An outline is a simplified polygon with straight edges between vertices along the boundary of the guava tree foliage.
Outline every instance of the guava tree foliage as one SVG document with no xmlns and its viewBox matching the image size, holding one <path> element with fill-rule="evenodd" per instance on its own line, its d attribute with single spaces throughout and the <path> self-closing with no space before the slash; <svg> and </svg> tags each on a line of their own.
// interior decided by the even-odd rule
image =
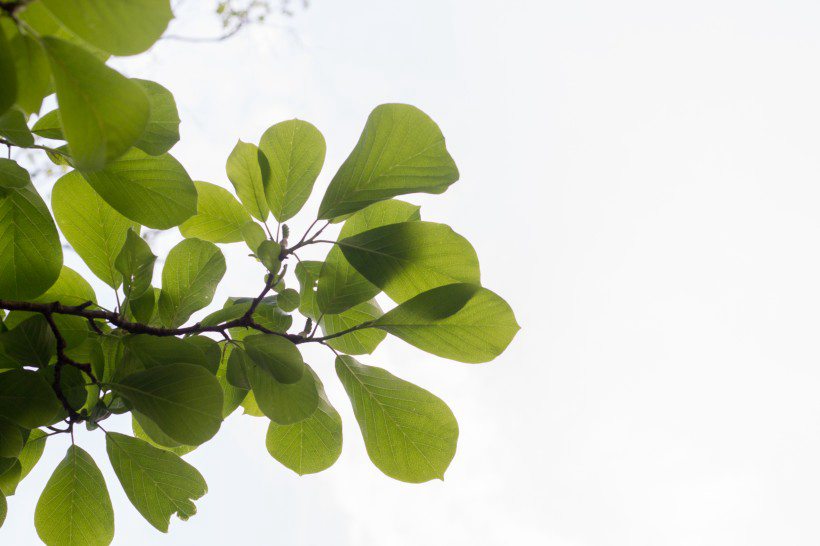
<svg viewBox="0 0 820 546">
<path fill-rule="evenodd" d="M 239 141 L 227 159 L 226 173 L 236 195 L 212 183 L 194 182 L 169 151 L 179 138 L 179 118 L 172 94 L 157 82 L 127 78 L 105 64 L 109 55 L 134 55 L 146 50 L 161 36 L 172 16 L 168 0 L 0 0 L 0 141 L 10 148 L 38 149 L 67 171 L 52 187 L 50 209 L 31 182 L 30 173 L 12 159 L 0 159 L 0 415 L 0 521 L 6 517 L 7 499 L 36 464 L 49 437 L 67 438 L 67 453 L 48 481 L 35 508 L 35 527 L 48 545 L 108 545 L 115 535 L 113 510 L 105 481 L 94 459 L 74 442 L 74 428 L 81 425 L 105 435 L 108 460 L 128 498 L 152 526 L 166 532 L 172 515 L 188 519 L 207 487 L 201 474 L 181 457 L 216 435 L 224 418 L 242 405 L 247 414 L 270 420 L 265 447 L 278 462 L 300 474 L 320 472 L 333 464 L 342 450 L 342 424 L 317 375 L 301 356 L 300 345 L 324 345 L 350 401 L 371 461 L 386 475 L 409 483 L 442 478 L 457 449 L 458 425 L 444 401 L 364 359 L 390 334 L 424 351 L 465 363 L 487 362 L 503 352 L 519 329 L 509 304 L 480 284 L 479 262 L 471 243 L 444 224 L 422 219 L 418 207 L 395 197 L 413 193 L 442 193 L 460 177 L 437 124 L 417 108 L 395 103 L 374 108 L 356 145 L 331 180 L 311 225 L 302 236 L 292 236 L 286 223 L 301 211 L 324 164 L 325 140 L 315 126 L 293 119 L 272 125 L 256 144 Z M 209 306 L 228 265 L 218 245 L 246 244 L 261 273 L 258 287 L 233 297 L 196 322 L 190 317 Z M 97 278 L 117 294 L 115 309 L 103 307 L 87 279 L 63 264 L 61 234 Z M 183 238 L 166 256 L 157 280 L 154 273 L 157 257 L 141 234 L 142 227 L 163 230 L 178 228 Z M 130 413 L 133 436 L 105 430 L 107 418 Z M 299 260 L 300 249 L 323 244 L 329 250 L 324 261 Z M 40 114 L 44 98 L 55 93 L 58 109 Z M 330 224 L 341 224 L 337 241 L 321 236 Z M 396 304 L 385 312 L 375 298 L 382 293 Z M 267 228 L 271 215 L 278 227 Z"/>
</svg>

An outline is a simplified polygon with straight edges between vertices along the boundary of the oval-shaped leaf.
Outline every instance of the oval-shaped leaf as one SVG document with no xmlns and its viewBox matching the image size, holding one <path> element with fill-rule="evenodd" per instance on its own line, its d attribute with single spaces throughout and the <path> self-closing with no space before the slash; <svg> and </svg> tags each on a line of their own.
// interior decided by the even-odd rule
<svg viewBox="0 0 820 546">
<path fill-rule="evenodd" d="M 150 48 L 161 36 L 173 16 L 169 0 L 73 0 L 69 3 L 62 0 L 42 0 L 46 7 L 69 29 L 87 42 L 115 55 L 125 56 L 138 54 Z"/>
<path fill-rule="evenodd" d="M 288 384 L 297 382 L 303 376 L 305 365 L 301 354 L 296 346 L 289 340 L 281 336 L 269 334 L 247 336 L 243 340 L 244 347 L 248 357 L 263 371 L 270 375 L 279 382 Z"/>
<path fill-rule="evenodd" d="M 114 390 L 130 402 L 137 411 L 144 414 L 158 425 L 162 431 L 175 440 L 186 445 L 200 445 L 215 435 L 221 426 L 222 390 L 214 375 L 202 367 L 190 364 L 168 364 L 132 374 L 111 385 Z"/>
<path fill-rule="evenodd" d="M 16 104 L 27 114 L 39 113 L 44 97 L 49 94 L 51 87 L 51 72 L 45 52 L 39 42 L 32 37 L 16 31 L 9 36 L 9 44 L 17 75 L 17 95 Z"/>
<path fill-rule="evenodd" d="M 375 465 L 388 476 L 398 480 L 413 483 L 425 482 L 436 478 L 441 479 L 455 454 L 458 436 L 458 424 L 449 407 L 440 399 L 426 390 L 401 379 L 380 368 L 363 365 L 351 357 L 342 355 L 336 358 L 336 371 L 351 401 L 356 418 L 359 424 L 368 454 Z"/>
<path fill-rule="evenodd" d="M 46 36 L 42 40 L 52 69 L 60 112 L 60 120 L 73 160 L 78 168 L 84 171 L 95 171 L 103 168 L 108 163 L 124 154 L 141 136 L 146 126 L 150 111 L 149 100 L 141 87 L 107 66 L 93 55 L 82 48 L 58 38 Z M 72 9 L 71 5 L 61 2 L 68 10 Z"/>
<path fill-rule="evenodd" d="M 375 321 L 374 326 L 386 331 L 423 350 L 442 357 L 468 363 L 480 363 L 492 360 L 504 351 L 520 328 L 510 307 L 504 300 L 490 290 L 472 284 L 452 284 L 427 291 L 398 306 Z"/>
<path fill-rule="evenodd" d="M 27 125 L 25 114 L 18 107 L 13 107 L 0 116 L 0 137 L 3 137 L 14 145 L 20 147 L 28 147 L 34 145 L 34 138 Z"/>
<path fill-rule="evenodd" d="M 0 373 L 0 416 L 13 422 L 22 427 L 30 429 L 49 424 L 62 408 L 50 385 L 38 373 L 20 369 Z"/>
<path fill-rule="evenodd" d="M 99 195 L 78 172 L 74 171 L 63 176 L 56 182 L 52 191 L 52 207 L 58 226 L 70 244 L 97 277 L 111 287 L 117 289 L 122 283 L 122 275 L 115 265 L 116 260 L 125 242 L 129 229 L 139 230 L 139 225 L 120 214 L 103 199 Z"/>
<path fill-rule="evenodd" d="M 187 238 L 197 238 L 216 243 L 230 243 L 243 241 L 242 228 L 248 223 L 252 221 L 250 215 L 229 191 L 216 185 L 204 182 L 194 182 L 198 195 L 197 206 L 197 213 L 179 226 L 181 234 Z"/>
<path fill-rule="evenodd" d="M 288 384 L 280 383 L 269 373 L 260 369 L 256 364 L 250 364 L 246 369 L 257 405 L 264 414 L 273 421 L 280 424 L 291 424 L 307 418 L 316 410 L 318 403 L 318 391 L 314 377 L 306 363 L 304 366 L 307 370 L 303 372 L 301 378 L 294 383 Z"/>
<path fill-rule="evenodd" d="M 68 448 L 65 458 L 61 461 L 48 481 L 38 501 L 35 512 L 35 526 L 39 537 L 49 546 L 107 546 L 114 538 L 114 520 L 113 509 L 106 485 L 101 472 L 89 454 L 74 444 Z"/>
<path fill-rule="evenodd" d="M 203 477 L 195 468 L 173 453 L 154 447 L 144 441 L 118 433 L 106 433 L 106 449 L 113 468 L 130 501 L 150 524 L 162 532 L 167 532 L 172 514 L 177 514 L 180 519 L 185 520 L 196 513 L 196 507 L 193 501 L 203 496 L 207 491 L 207 486 Z"/>
<path fill-rule="evenodd" d="M 117 160 L 98 172 L 82 172 L 85 178 L 98 194 L 124 216 L 142 225 L 156 229 L 167 229 L 177 226 L 196 213 L 197 201 L 196 189 L 188 174 L 179 162 L 169 154 L 151 156 L 138 149 L 132 149 Z"/>
<path fill-rule="evenodd" d="M 263 173 L 266 199 L 272 213 L 278 221 L 283 222 L 296 215 L 308 199 L 324 162 L 326 147 L 324 138 L 315 126 L 305 121 L 295 119 L 276 124 L 268 129 L 260 139 L 259 149 L 265 155 L 269 168 L 269 173 Z"/>
<path fill-rule="evenodd" d="M 227 176 L 233 185 L 238 196 L 247 211 L 254 217 L 263 222 L 267 219 L 270 211 L 266 198 L 263 177 L 268 176 L 269 170 L 267 159 L 257 146 L 239 140 L 228 158 L 226 166 Z"/>
<path fill-rule="evenodd" d="M 222 252 L 212 243 L 196 239 L 185 239 L 173 248 L 168 255 L 162 271 L 162 289 L 160 294 L 158 311 L 162 324 L 171 327 L 177 327 L 189 319 L 192 313 L 207 306 L 211 302 L 217 286 L 226 271 L 226 264 Z"/>
<path fill-rule="evenodd" d="M 338 242 L 347 260 L 366 278 L 398 303 L 405 301 L 420 293 L 442 285 L 461 282 L 480 284 L 480 273 L 478 259 L 474 249 L 466 239 L 453 231 L 449 226 L 430 222 L 414 221 L 381 226 L 344 239 Z"/>
<path fill-rule="evenodd" d="M 443 192 L 460 177 L 453 159 L 446 149 L 444 137 L 435 122 L 419 109 L 409 105 L 399 104 L 384 104 L 375 108 L 369 117 L 358 143 L 330 183 L 319 209 L 319 218 L 331 219 L 359 210 L 374 202 L 404 194 L 421 192 L 437 194 Z"/>
<path fill-rule="evenodd" d="M 132 80 L 141 87 L 148 97 L 150 106 L 150 113 L 145 130 L 134 146 L 150 155 L 157 156 L 167 152 L 180 140 L 179 129 L 180 121 L 175 99 L 169 90 L 156 82 L 136 78 Z"/>
<path fill-rule="evenodd" d="M 381 290 L 365 278 L 347 261 L 340 247 L 334 246 L 330 251 L 323 265 L 318 282 L 316 297 L 320 310 L 327 315 L 340 313 L 356 305 L 367 301 L 376 296 Z M 419 207 L 399 200 L 385 200 L 373 204 L 355 213 L 346 220 L 339 234 L 340 240 L 356 235 L 374 228 L 401 222 L 420 220 Z"/>
<path fill-rule="evenodd" d="M 319 399 L 317 409 L 307 418 L 289 425 L 282 425 L 272 421 L 266 434 L 266 446 L 269 453 L 278 461 L 300 475 L 310 474 L 320 472 L 332 466 L 341 454 L 342 446 L 342 421 L 338 413 L 328 401 L 320 380 L 311 369 L 318 391 Z"/>
<path fill-rule="evenodd" d="M 23 300 L 29 300 L 42 294 L 58 279 L 62 265 L 62 249 L 55 224 L 45 204 L 29 181 L 26 186 L 9 188 L 3 181 L 0 185 L 0 298 Z"/>
<path fill-rule="evenodd" d="M 331 335 L 374 320 L 382 315 L 381 309 L 375 299 L 355 306 L 339 314 L 333 315 L 324 315 L 320 323 L 325 335 Z M 338 351 L 351 355 L 371 354 L 386 336 L 385 332 L 375 329 L 367 328 L 355 331 L 327 341 L 326 343 Z"/>
<path fill-rule="evenodd" d="M 123 277 L 123 290 L 126 296 L 132 301 L 141 297 L 151 288 L 154 266 L 157 256 L 153 254 L 149 245 L 139 234 L 137 230 L 131 229 L 127 230 L 125 241 L 114 261 L 115 268 Z"/>
</svg>

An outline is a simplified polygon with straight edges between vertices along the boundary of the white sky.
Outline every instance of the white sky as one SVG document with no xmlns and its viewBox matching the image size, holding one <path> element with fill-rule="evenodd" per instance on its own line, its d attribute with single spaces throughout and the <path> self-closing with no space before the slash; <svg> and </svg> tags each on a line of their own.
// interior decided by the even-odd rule
<svg viewBox="0 0 820 546">
<path fill-rule="evenodd" d="M 183 117 L 183 141 L 173 150 L 194 178 L 225 184 L 224 163 L 237 138 L 254 142 L 270 124 L 295 116 L 320 127 L 329 142 L 326 165 L 303 220 L 310 220 L 326 184 L 353 145 L 371 108 L 384 101 L 415 103 L 440 123 L 463 179 L 442 196 L 415 198 L 425 219 L 449 223 L 473 243 L 482 259 L 483 282 L 510 301 L 523 328 L 507 352 L 492 364 L 472 366 L 443 361 L 390 339 L 366 363 L 384 367 L 442 396 L 460 419 L 459 450 L 444 482 L 408 486 L 385 477 L 368 461 L 352 412 L 325 352 L 307 351 L 345 422 L 345 447 L 339 463 L 323 474 L 299 478 L 272 459 L 264 448 L 265 421 L 234 414 L 215 440 L 187 457 L 206 476 L 211 492 L 198 502 L 199 515 L 159 535 L 129 505 L 107 463 L 99 435 L 80 433 L 79 443 L 95 455 L 109 483 L 117 516 L 116 544 L 237 544 L 437 546 L 531 544 L 603 546 L 819 544 L 820 494 L 820 311 L 820 153 L 820 3 L 807 1 L 620 1 L 317 0 L 285 28 L 253 29 L 222 45 L 192 45 L 166 41 L 145 56 L 118 62 L 129 75 L 156 79 L 174 91 Z M 32 522 L 37 495 L 66 448 L 63 439 L 51 442 L 39 466 L 10 501 L 10 516 L 0 535 L 2 544 L 38 544 Z M 230 272 L 216 298 L 246 294 L 262 277 L 238 246 L 226 249 Z M 157 241 L 153 250 L 164 252 L 176 241 L 174 234 Z M 174 31 L 205 30 L 183 20 Z"/>
</svg>

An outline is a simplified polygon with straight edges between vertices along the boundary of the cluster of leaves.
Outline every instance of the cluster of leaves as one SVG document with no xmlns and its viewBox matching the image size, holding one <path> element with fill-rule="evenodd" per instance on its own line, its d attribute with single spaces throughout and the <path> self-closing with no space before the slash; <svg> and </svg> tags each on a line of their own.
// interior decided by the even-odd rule
<svg viewBox="0 0 820 546">
<path fill-rule="evenodd" d="M 409 483 L 441 478 L 457 450 L 458 425 L 447 404 L 429 392 L 353 357 L 372 353 L 389 333 L 429 353 L 472 364 L 492 360 L 505 349 L 519 329 L 511 309 L 498 295 L 480 285 L 478 257 L 469 242 L 446 225 L 422 220 L 418 207 L 394 197 L 417 192 L 443 193 L 459 176 L 438 126 L 415 106 L 382 104 L 371 113 L 358 142 L 330 182 L 313 223 L 297 242 L 290 243 L 287 222 L 302 209 L 324 164 L 325 140 L 307 121 L 291 120 L 271 126 L 256 144 L 239 142 L 227 159 L 226 172 L 237 196 L 215 184 L 192 181 L 181 164 L 168 153 L 179 138 L 179 119 L 172 93 L 155 82 L 127 78 L 104 63 L 109 55 L 135 55 L 152 46 L 172 18 L 168 0 L 0 1 L 0 134 L 5 145 L 40 150 L 70 170 L 53 185 L 50 210 L 31 182 L 29 172 L 10 159 L 0 160 L 0 403 L 0 524 L 6 515 L 6 499 L 40 459 L 47 438 L 65 433 L 72 443 L 41 494 L 35 513 L 35 528 L 46 545 L 110 544 L 114 531 L 113 511 L 104 479 L 92 457 L 74 443 L 73 428 L 80 424 L 104 434 L 110 463 L 132 505 L 156 528 L 166 532 L 173 513 L 185 520 L 196 512 L 194 501 L 207 492 L 204 478 L 181 457 L 215 436 L 224 418 L 243 405 L 245 413 L 270 420 L 265 446 L 274 458 L 299 474 L 316 473 L 334 464 L 342 449 L 342 424 L 313 369 L 304 361 L 299 346 L 310 342 L 326 346 L 335 359 L 335 371 L 349 398 L 371 460 L 386 475 Z M 219 244 L 246 244 L 264 272 L 258 292 L 226 300 L 222 307 L 191 325 L 191 316 L 210 305 L 227 266 Z M 60 233 L 98 279 L 124 297 L 114 310 L 100 306 L 90 282 L 63 264 Z M 183 238 L 165 257 L 159 287 L 153 287 L 156 258 L 141 229 L 178 229 Z M 105 431 L 105 420 L 117 414 L 131 414 L 133 436 Z M 330 248 L 324 261 L 298 260 L 299 249 L 320 243 Z M 44 97 L 54 93 L 59 109 L 40 115 Z M 330 224 L 342 224 L 337 241 L 320 238 Z M 382 293 L 397 305 L 385 313 L 375 298 Z M 292 263 L 298 289 L 286 285 Z M 274 234 L 265 223 L 271 215 L 278 224 Z"/>
</svg>

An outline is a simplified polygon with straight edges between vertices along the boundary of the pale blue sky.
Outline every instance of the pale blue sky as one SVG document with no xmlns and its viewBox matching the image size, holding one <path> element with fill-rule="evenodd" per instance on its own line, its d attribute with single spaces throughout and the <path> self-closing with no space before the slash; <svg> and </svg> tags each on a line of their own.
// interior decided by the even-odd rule
<svg viewBox="0 0 820 546">
<path fill-rule="evenodd" d="M 820 479 L 820 345 L 820 257 L 820 131 L 820 3 L 805 1 L 638 1 L 439 1 L 313 0 L 309 9 L 282 27 L 256 28 L 218 46 L 163 42 L 145 56 L 116 62 L 127 74 L 155 79 L 175 92 L 183 120 L 182 142 L 173 150 L 194 178 L 226 185 L 224 163 L 237 138 L 254 142 L 268 125 L 294 116 L 310 121 L 328 138 L 327 163 L 306 211 L 314 211 L 324 187 L 353 145 L 371 108 L 382 102 L 410 102 L 438 120 L 463 176 L 442 196 L 416 198 L 426 219 L 449 223 L 473 243 L 482 261 L 482 281 L 510 301 L 523 328 L 507 352 L 494 363 L 474 367 L 441 360 L 394 341 L 385 342 L 365 363 L 381 366 L 444 397 L 460 420 L 459 450 L 444 482 L 412 486 L 387 479 L 369 462 L 347 400 L 323 351 L 306 352 L 345 421 L 345 447 L 338 464 L 323 474 L 298 478 L 264 451 L 264 421 L 234 414 L 214 441 L 189 455 L 211 487 L 191 521 L 173 523 L 169 536 L 157 534 L 129 505 L 107 464 L 99 435 L 81 434 L 78 441 L 99 459 L 115 503 L 118 546 L 236 544 L 439 546 L 541 545 L 604 546 L 817 544 Z M 10 517 L 0 534 L 3 544 L 37 544 L 31 520 L 38 493 L 66 446 L 52 441 L 42 462 L 10 502 Z M 239 246 L 226 249 L 230 274 L 216 296 L 245 295 L 262 277 Z M 173 31 L 205 32 L 204 8 L 194 8 Z M 177 239 L 174 233 L 155 241 L 154 252 L 165 252 Z"/>
</svg>

